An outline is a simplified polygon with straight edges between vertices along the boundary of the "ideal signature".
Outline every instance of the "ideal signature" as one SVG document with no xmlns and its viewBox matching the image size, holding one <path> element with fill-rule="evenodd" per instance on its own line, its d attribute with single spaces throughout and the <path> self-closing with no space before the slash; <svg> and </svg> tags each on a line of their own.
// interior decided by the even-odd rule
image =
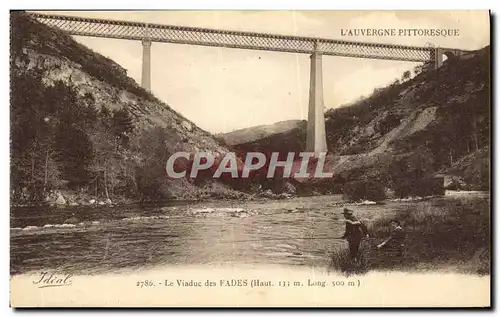
<svg viewBox="0 0 500 317">
<path fill-rule="evenodd" d="M 47 272 L 41 272 L 39 277 L 40 278 L 32 282 L 39 287 L 37 288 L 55 287 L 68 286 L 72 285 L 72 279 L 73 275 L 72 273 L 64 274 L 54 274 Z"/>
</svg>

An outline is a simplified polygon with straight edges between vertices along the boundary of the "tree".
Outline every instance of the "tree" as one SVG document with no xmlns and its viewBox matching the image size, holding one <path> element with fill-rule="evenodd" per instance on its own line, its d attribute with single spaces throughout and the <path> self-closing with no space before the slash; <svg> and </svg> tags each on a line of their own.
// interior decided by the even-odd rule
<svg viewBox="0 0 500 317">
<path fill-rule="evenodd" d="M 434 154 L 424 147 L 420 147 L 416 149 L 409 155 L 403 158 L 399 158 L 393 161 L 389 167 L 388 171 L 390 176 L 390 183 L 395 191 L 397 196 L 402 197 L 410 195 L 418 195 L 422 193 L 426 183 L 425 179 L 434 172 Z"/>
<path fill-rule="evenodd" d="M 434 62 L 432 61 L 428 61 L 424 62 L 424 63 L 422 67 L 422 72 L 426 72 L 431 70 L 434 69 Z"/>
<path fill-rule="evenodd" d="M 166 180 L 166 174 L 165 165 L 171 153 L 171 151 L 181 140 L 178 134 L 173 130 L 167 128 L 155 127 L 143 132 L 138 139 L 133 149 L 141 153 L 145 156 L 140 165 L 136 167 L 135 174 L 135 180 L 138 190 L 141 195 L 143 200 L 147 198 L 156 199 L 168 198 L 169 194 L 164 185 Z"/>
<path fill-rule="evenodd" d="M 111 126 L 116 142 L 115 150 L 118 151 L 120 146 L 125 148 L 128 147 L 129 140 L 129 134 L 133 132 L 134 128 L 133 122 L 131 117 L 129 113 L 126 109 L 121 109 L 113 112 L 111 120 Z"/>
<path fill-rule="evenodd" d="M 413 69 L 413 73 L 414 71 L 415 76 L 423 72 L 424 64 L 420 64 L 416 65 Z"/>
<path fill-rule="evenodd" d="M 68 187 L 75 189 L 83 185 L 87 184 L 90 178 L 90 172 L 89 168 L 93 159 L 93 147 L 88 135 L 82 130 L 76 126 L 66 122 L 61 124 L 56 132 L 55 143 L 57 154 L 57 160 L 61 165 L 61 170 L 63 178 L 68 181 Z"/>
<path fill-rule="evenodd" d="M 410 79 L 411 75 L 411 72 L 408 70 L 404 72 L 401 79 L 401 82 L 405 82 L 405 81 Z"/>
<path fill-rule="evenodd" d="M 11 183 L 14 192 L 23 192 L 24 199 L 43 199 L 51 189 L 61 187 L 64 183 L 60 169 L 62 165 L 58 158 L 58 152 L 55 144 L 57 131 L 61 123 L 60 118 L 64 111 L 71 111 L 72 103 L 77 101 L 76 94 L 70 89 L 63 87 L 59 81 L 53 86 L 46 87 L 42 82 L 42 72 L 35 70 L 21 75 L 14 72 L 11 81 L 12 96 L 11 101 Z M 72 118 L 68 114 L 66 118 Z"/>
</svg>

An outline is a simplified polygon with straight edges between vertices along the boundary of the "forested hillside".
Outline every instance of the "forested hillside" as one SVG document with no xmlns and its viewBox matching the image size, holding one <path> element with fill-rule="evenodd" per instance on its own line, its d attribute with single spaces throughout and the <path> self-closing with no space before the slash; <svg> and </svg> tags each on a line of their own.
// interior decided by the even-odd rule
<svg viewBox="0 0 500 317">
<path fill-rule="evenodd" d="M 209 196 L 221 192 L 228 195 L 239 195 L 220 184 L 208 184 L 206 188 L 199 187 L 188 179 L 170 180 L 165 177 L 165 163 L 170 154 L 179 150 L 194 152 L 199 150 L 223 153 L 227 151 L 211 135 L 177 113 L 170 107 L 142 88 L 126 74 L 126 70 L 111 60 L 78 43 L 69 36 L 32 20 L 23 14 L 14 12 L 11 16 L 11 52 L 10 56 L 11 76 L 11 202 L 21 204 L 44 201 L 68 204 L 82 204 L 92 202 L 109 202 L 171 199 L 190 199 Z"/>
<path fill-rule="evenodd" d="M 412 79 L 393 84 L 385 88 L 376 90 L 371 96 L 348 107 L 331 110 L 326 115 L 327 136 L 329 149 L 333 156 L 340 156 L 343 160 L 335 160 L 332 167 L 349 179 L 358 174 L 370 174 L 386 183 L 396 179 L 430 176 L 441 174 L 451 179 L 447 183 L 456 178 L 460 179 L 463 189 L 489 189 L 489 161 L 483 159 L 489 156 L 490 136 L 490 58 L 489 46 L 462 59 L 450 60 L 440 69 L 423 72 Z M 474 176 L 467 170 L 472 164 L 476 165 Z"/>
<path fill-rule="evenodd" d="M 409 70 L 387 87 L 375 89 L 370 96 L 361 98 L 350 105 L 328 110 L 325 114 L 328 151 L 328 169 L 334 173 L 335 189 L 341 188 L 346 184 L 358 181 L 375 181 L 393 189 L 400 180 L 412 180 L 435 176 L 445 176 L 445 186 L 450 188 L 473 189 L 489 189 L 490 104 L 490 51 L 488 46 L 461 59 L 451 59 L 445 62 L 444 66 L 436 70 L 416 65 L 413 79 Z M 257 140 L 239 142 L 229 133 L 234 148 L 243 153 L 259 148 L 264 151 L 304 151 L 306 132 L 305 126 L 298 123 L 287 131 L 266 134 Z M 246 129 L 248 135 L 252 129 Z"/>
</svg>

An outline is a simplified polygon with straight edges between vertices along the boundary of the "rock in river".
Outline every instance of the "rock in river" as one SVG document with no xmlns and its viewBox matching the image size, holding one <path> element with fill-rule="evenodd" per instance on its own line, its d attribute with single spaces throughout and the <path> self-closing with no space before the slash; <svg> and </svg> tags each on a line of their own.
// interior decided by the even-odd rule
<svg viewBox="0 0 500 317">
<path fill-rule="evenodd" d="M 63 194 L 59 194 L 56 200 L 55 199 L 55 204 L 58 205 L 66 205 L 66 201 L 65 198 L 61 195 Z"/>
</svg>

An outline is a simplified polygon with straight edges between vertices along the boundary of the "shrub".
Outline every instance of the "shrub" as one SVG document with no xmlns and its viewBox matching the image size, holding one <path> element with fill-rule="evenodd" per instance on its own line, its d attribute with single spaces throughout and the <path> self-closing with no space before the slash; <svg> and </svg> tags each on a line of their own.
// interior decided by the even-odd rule
<svg viewBox="0 0 500 317">
<path fill-rule="evenodd" d="M 371 265 L 370 261 L 371 255 L 371 250 L 372 248 L 368 241 L 363 241 L 360 246 L 359 255 L 360 258 L 358 262 L 351 261 L 349 251 L 346 247 L 334 249 L 330 255 L 330 263 L 329 267 L 334 270 L 339 270 L 343 273 L 347 275 L 356 274 L 363 274 L 367 273 L 370 269 Z"/>
<path fill-rule="evenodd" d="M 449 268 L 456 267 L 459 271 L 478 274 L 489 274 L 490 266 L 490 211 L 489 199 L 479 198 L 470 198 L 452 199 L 438 198 L 421 203 L 409 205 L 399 211 L 395 218 L 400 220 L 407 234 L 405 241 L 405 255 L 403 260 L 395 264 L 390 261 L 391 257 L 380 253 L 377 258 L 370 259 L 370 269 L 391 269 L 395 265 L 405 269 L 411 269 L 419 267 L 423 269 L 444 265 Z M 382 238 L 388 236 L 388 218 L 383 218 L 373 223 L 370 233 L 375 239 L 374 243 L 379 243 Z"/>
<path fill-rule="evenodd" d="M 444 178 L 425 178 L 421 179 L 405 179 L 395 184 L 394 187 L 395 195 L 401 198 L 411 196 L 418 196 L 422 197 L 431 196 L 441 196 L 445 194 L 444 182 Z"/>
<path fill-rule="evenodd" d="M 394 114 L 389 114 L 383 119 L 375 126 L 375 130 L 379 132 L 382 135 L 384 135 L 396 127 L 400 125 L 401 121 L 400 117 Z"/>
<path fill-rule="evenodd" d="M 353 201 L 365 200 L 380 201 L 386 199 L 385 190 L 385 186 L 380 182 L 372 180 L 362 180 L 360 181 L 356 181 L 345 184 L 344 189 L 344 196 L 346 200 Z"/>
</svg>

